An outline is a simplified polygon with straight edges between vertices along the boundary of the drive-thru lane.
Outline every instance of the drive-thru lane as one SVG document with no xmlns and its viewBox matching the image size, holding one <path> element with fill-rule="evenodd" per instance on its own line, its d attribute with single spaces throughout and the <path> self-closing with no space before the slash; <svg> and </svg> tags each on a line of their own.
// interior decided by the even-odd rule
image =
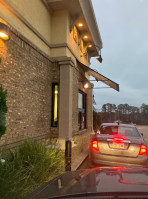
<svg viewBox="0 0 148 199">
<path fill-rule="evenodd" d="M 136 126 L 141 134 L 142 132 L 147 145 L 148 147 L 148 126 L 136 125 L 138 126 Z M 88 156 L 79 168 L 80 169 L 85 169 L 89 168 L 89 163 Z"/>
</svg>

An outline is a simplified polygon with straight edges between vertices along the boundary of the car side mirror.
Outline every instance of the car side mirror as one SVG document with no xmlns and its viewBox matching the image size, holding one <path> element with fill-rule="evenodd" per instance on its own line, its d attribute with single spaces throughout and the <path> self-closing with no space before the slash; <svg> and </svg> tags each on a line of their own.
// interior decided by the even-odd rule
<svg viewBox="0 0 148 199">
<path fill-rule="evenodd" d="M 143 136 L 143 133 L 140 134 Z"/>
</svg>

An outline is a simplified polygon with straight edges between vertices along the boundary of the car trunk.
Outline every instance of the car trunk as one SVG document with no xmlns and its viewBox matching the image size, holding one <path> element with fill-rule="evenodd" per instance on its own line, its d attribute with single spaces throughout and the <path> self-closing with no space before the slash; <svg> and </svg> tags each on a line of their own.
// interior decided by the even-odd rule
<svg viewBox="0 0 148 199">
<path fill-rule="evenodd" d="M 139 153 L 140 147 L 142 141 L 140 137 L 135 137 L 131 138 L 127 137 L 126 139 L 121 140 L 117 138 L 117 141 L 115 135 L 114 137 L 111 135 L 98 135 L 97 138 L 98 140 L 99 152 L 103 154 L 114 155 L 119 156 L 136 157 L 137 157 Z"/>
</svg>

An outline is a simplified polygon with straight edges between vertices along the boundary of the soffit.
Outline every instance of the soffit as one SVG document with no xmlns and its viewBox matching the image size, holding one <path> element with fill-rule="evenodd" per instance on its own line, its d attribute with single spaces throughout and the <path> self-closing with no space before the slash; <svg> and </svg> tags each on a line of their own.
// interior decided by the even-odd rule
<svg viewBox="0 0 148 199">
<path fill-rule="evenodd" d="M 57 1 L 53 0 L 46 0 L 47 3 L 52 11 L 64 10 L 68 10 L 70 12 L 71 16 L 73 16 L 81 14 L 81 9 L 79 5 L 79 0 L 55 0 Z"/>
</svg>

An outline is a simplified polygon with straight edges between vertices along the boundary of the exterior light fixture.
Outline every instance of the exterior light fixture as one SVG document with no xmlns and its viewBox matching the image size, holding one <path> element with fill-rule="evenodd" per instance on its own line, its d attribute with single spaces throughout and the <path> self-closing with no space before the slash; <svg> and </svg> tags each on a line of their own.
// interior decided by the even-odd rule
<svg viewBox="0 0 148 199">
<path fill-rule="evenodd" d="M 88 82 L 84 84 L 84 88 L 86 89 L 89 88 L 89 83 Z"/>
<path fill-rule="evenodd" d="M 78 24 L 79 27 L 83 27 L 83 24 L 81 23 Z"/>
<path fill-rule="evenodd" d="M 10 38 L 10 28 L 5 24 L 0 22 L 0 38 L 4 40 L 9 40 Z"/>
<path fill-rule="evenodd" d="M 103 60 L 101 56 L 101 51 L 100 49 L 100 54 L 98 58 L 96 58 L 99 63 L 101 64 Z M 88 47 L 89 48 L 93 47 L 94 46 L 98 47 L 99 49 L 100 47 L 96 45 L 89 44 Z"/>
<path fill-rule="evenodd" d="M 87 46 L 89 47 L 87 48 L 90 48 L 94 45 L 91 44 Z"/>
<path fill-rule="evenodd" d="M 87 39 L 89 37 L 86 35 L 82 38 Z"/>
<path fill-rule="evenodd" d="M 101 64 L 103 60 L 101 56 L 101 51 L 100 49 L 100 54 L 98 58 L 96 58 L 99 63 Z"/>
</svg>

